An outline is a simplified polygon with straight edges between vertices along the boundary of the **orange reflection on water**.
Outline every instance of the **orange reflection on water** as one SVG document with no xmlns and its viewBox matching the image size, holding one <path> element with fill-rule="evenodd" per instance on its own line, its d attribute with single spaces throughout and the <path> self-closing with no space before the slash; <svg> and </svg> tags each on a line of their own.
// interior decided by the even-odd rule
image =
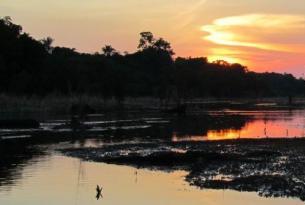
<svg viewBox="0 0 305 205">
<path fill-rule="evenodd" d="M 206 138 L 208 140 L 217 140 L 232 139 L 236 139 L 240 138 L 240 135 L 241 131 L 237 130 L 230 129 L 226 130 L 219 130 L 221 131 L 213 130 L 209 131 Z"/>
<path fill-rule="evenodd" d="M 21 170 L 23 177 L 16 181 L 14 186 L 5 192 L 0 192 L 0 204 L 13 204 L 11 205 L 23 204 L 40 205 L 42 201 L 47 205 L 59 205 L 74 204 L 79 205 L 83 204 L 98 205 L 102 204 L 105 205 L 156 205 L 183 205 L 187 204 L 194 205 L 218 205 L 222 204 L 231 205 L 254 205 L 258 204 L 275 205 L 300 205 L 304 202 L 295 199 L 277 198 L 265 198 L 259 197 L 256 193 L 245 192 L 241 193 L 236 191 L 224 190 L 199 189 L 188 184 L 184 179 L 188 173 L 184 171 L 164 172 L 145 169 L 137 169 L 126 166 L 111 165 L 102 163 L 86 162 L 73 158 L 52 154 L 52 156 L 44 158 L 33 164 L 29 164 L 25 168 Z M 95 188 L 98 184 L 103 187 L 103 198 L 97 201 L 95 197 Z"/>
<path fill-rule="evenodd" d="M 305 137 L 305 118 L 301 115 L 296 115 L 292 117 L 284 117 L 278 120 L 261 118 L 248 122 L 240 129 L 222 129 L 216 130 L 212 129 L 207 131 L 206 134 L 199 135 L 195 136 L 182 136 L 175 133 L 172 139 L 174 141 L 195 141 L 218 140 L 243 139 L 250 139 L 273 138 L 298 138 Z"/>
</svg>

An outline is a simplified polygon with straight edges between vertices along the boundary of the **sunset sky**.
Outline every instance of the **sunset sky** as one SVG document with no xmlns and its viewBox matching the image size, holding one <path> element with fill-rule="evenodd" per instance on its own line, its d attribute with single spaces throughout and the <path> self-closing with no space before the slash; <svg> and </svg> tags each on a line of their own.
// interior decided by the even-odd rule
<svg viewBox="0 0 305 205">
<path fill-rule="evenodd" d="M 0 16 L 11 16 L 14 22 L 23 26 L 24 30 L 39 39 L 49 36 L 55 39 L 54 45 L 73 47 L 79 51 L 92 53 L 100 50 L 103 45 L 110 44 L 121 52 L 127 51 L 132 52 L 136 50 L 140 31 L 151 31 L 158 37 L 163 37 L 170 42 L 178 56 L 207 56 L 210 61 L 221 59 L 231 62 L 237 62 L 247 65 L 250 70 L 261 72 L 266 71 L 286 72 L 302 77 L 305 72 L 305 0 L 299 0 L 92 0 L 88 1 L 80 0 L 0 0 Z"/>
</svg>

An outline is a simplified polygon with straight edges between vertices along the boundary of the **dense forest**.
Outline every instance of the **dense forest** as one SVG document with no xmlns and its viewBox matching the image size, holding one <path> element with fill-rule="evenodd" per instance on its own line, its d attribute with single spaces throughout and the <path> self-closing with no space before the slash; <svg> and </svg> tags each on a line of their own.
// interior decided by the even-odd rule
<svg viewBox="0 0 305 205">
<path fill-rule="evenodd" d="M 102 47 L 100 53 L 90 54 L 78 52 L 74 49 L 63 47 L 52 47 L 52 38 L 37 40 L 22 31 L 22 27 L 13 23 L 9 17 L 0 18 L 0 93 L 12 95 L 34 96 L 44 96 L 52 94 L 64 95 L 87 94 L 103 97 L 105 99 L 114 98 L 121 102 L 127 97 L 155 97 L 161 99 L 184 99 L 210 97 L 253 97 L 276 96 L 305 96 L 305 80 L 297 79 L 290 74 L 266 73 L 257 73 L 249 71 L 245 66 L 238 64 L 230 64 L 224 61 L 208 62 L 206 57 L 188 58 L 174 57 L 174 53 L 169 42 L 161 38 L 155 38 L 151 32 L 141 32 L 138 50 L 131 54 L 126 53 L 122 54 L 109 45 Z"/>
</svg>

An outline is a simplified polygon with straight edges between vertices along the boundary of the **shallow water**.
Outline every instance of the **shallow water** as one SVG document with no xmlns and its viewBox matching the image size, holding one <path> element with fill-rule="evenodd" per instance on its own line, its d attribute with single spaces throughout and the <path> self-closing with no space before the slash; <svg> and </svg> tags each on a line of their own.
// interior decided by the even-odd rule
<svg viewBox="0 0 305 205">
<path fill-rule="evenodd" d="M 167 172 L 138 169 L 130 167 L 91 162 L 85 162 L 75 158 L 66 157 L 54 150 L 60 147 L 99 147 L 105 143 L 105 138 L 111 137 L 110 143 L 121 143 L 142 142 L 148 140 L 183 141 L 187 140 L 198 141 L 226 139 L 253 138 L 277 138 L 281 137 L 294 138 L 305 137 L 305 110 L 297 110 L 293 111 L 232 111 L 210 112 L 211 119 L 198 115 L 181 117 L 160 115 L 154 116 L 135 116 L 113 117 L 97 116 L 93 119 L 89 119 L 86 123 L 95 126 L 87 133 L 99 131 L 88 139 L 58 144 L 55 138 L 53 143 L 37 147 L 26 144 L 25 149 L 16 150 L 18 157 L 9 157 L 0 163 L 0 204 L 7 205 L 27 204 L 32 205 L 44 204 L 48 205 L 67 204 L 131 204 L 135 205 L 146 204 L 182 205 L 189 204 L 224 204 L 228 205 L 249 204 L 305 204 L 298 199 L 274 198 L 266 198 L 260 197 L 255 193 L 240 192 L 227 190 L 201 190 L 188 184 L 183 178 L 188 174 L 183 171 Z M 0 130 L 0 135 L 4 141 L 14 138 L 20 138 L 24 140 L 31 137 L 33 130 Z M 61 118 L 49 120 L 44 120 L 42 130 L 52 131 L 54 126 L 65 123 Z M 96 184 L 103 186 L 103 198 L 96 200 L 95 195 Z M 37 149 L 43 153 L 32 152 L 31 149 Z M 112 132 L 104 133 L 105 129 Z"/>
<path fill-rule="evenodd" d="M 138 170 L 134 168 L 123 166 L 109 165 L 101 163 L 84 162 L 74 158 L 66 157 L 54 152 L 50 156 L 44 157 L 28 162 L 26 166 L 22 169 L 22 177 L 15 180 L 13 184 L 6 186 L 0 186 L 0 204 L 11 205 L 24 204 L 39 205 L 43 204 L 47 205 L 86 204 L 106 204 L 111 205 L 128 204 L 132 205 L 153 204 L 167 205 L 172 204 L 178 205 L 193 204 L 191 205 L 202 204 L 212 205 L 221 204 L 231 205 L 256 204 L 276 205 L 285 204 L 291 204 L 295 205 L 304 203 L 298 200 L 279 198 L 275 199 L 258 197 L 256 193 L 242 193 L 234 191 L 212 190 L 202 190 L 189 186 L 183 179 L 186 173 L 182 171 L 170 172 L 151 171 L 143 169 Z M 97 200 L 95 197 L 95 188 L 98 183 L 103 187 L 103 198 Z"/>
<path fill-rule="evenodd" d="M 305 110 L 285 111 L 240 111 L 212 112 L 209 114 L 216 116 L 227 114 L 235 114 L 245 116 L 249 116 L 252 118 L 244 121 L 241 127 L 235 128 L 223 128 L 220 126 L 215 129 L 208 129 L 206 133 L 202 135 L 190 135 L 178 136 L 174 133 L 172 140 L 175 141 L 193 141 L 216 140 L 235 139 L 252 138 L 256 139 L 265 138 L 300 138 L 305 137 Z"/>
<path fill-rule="evenodd" d="M 107 132 L 107 137 L 112 137 L 119 138 L 123 136 L 129 138 L 137 137 L 141 139 L 147 137 L 164 140 L 179 141 L 191 141 L 219 140 L 228 139 L 251 138 L 300 138 L 305 137 L 305 110 L 255 111 L 245 111 L 226 110 L 220 111 L 207 112 L 208 115 L 202 114 L 196 114 L 184 116 L 174 116 L 155 114 L 151 116 L 146 116 L 142 114 L 111 116 L 98 115 L 100 116 L 90 116 L 84 122 L 85 125 L 90 127 L 86 131 L 88 135 L 100 136 Z M 41 124 L 41 128 L 37 129 L 0 129 L 0 138 L 6 139 L 30 137 L 35 132 L 47 131 L 57 133 L 67 133 L 72 132 L 72 128 L 68 126 L 69 122 L 69 117 L 64 117 L 52 119 L 48 119 L 44 116 L 44 120 L 40 120 Z"/>
</svg>

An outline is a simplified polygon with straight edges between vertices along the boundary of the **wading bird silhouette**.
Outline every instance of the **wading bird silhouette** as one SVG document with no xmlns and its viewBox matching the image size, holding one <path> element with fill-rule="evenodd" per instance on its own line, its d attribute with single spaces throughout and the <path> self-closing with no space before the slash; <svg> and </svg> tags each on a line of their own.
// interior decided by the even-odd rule
<svg viewBox="0 0 305 205">
<path fill-rule="evenodd" d="M 103 188 L 98 185 L 97 184 L 96 191 L 96 199 L 99 200 L 101 198 L 103 198 L 102 191 Z"/>
</svg>

